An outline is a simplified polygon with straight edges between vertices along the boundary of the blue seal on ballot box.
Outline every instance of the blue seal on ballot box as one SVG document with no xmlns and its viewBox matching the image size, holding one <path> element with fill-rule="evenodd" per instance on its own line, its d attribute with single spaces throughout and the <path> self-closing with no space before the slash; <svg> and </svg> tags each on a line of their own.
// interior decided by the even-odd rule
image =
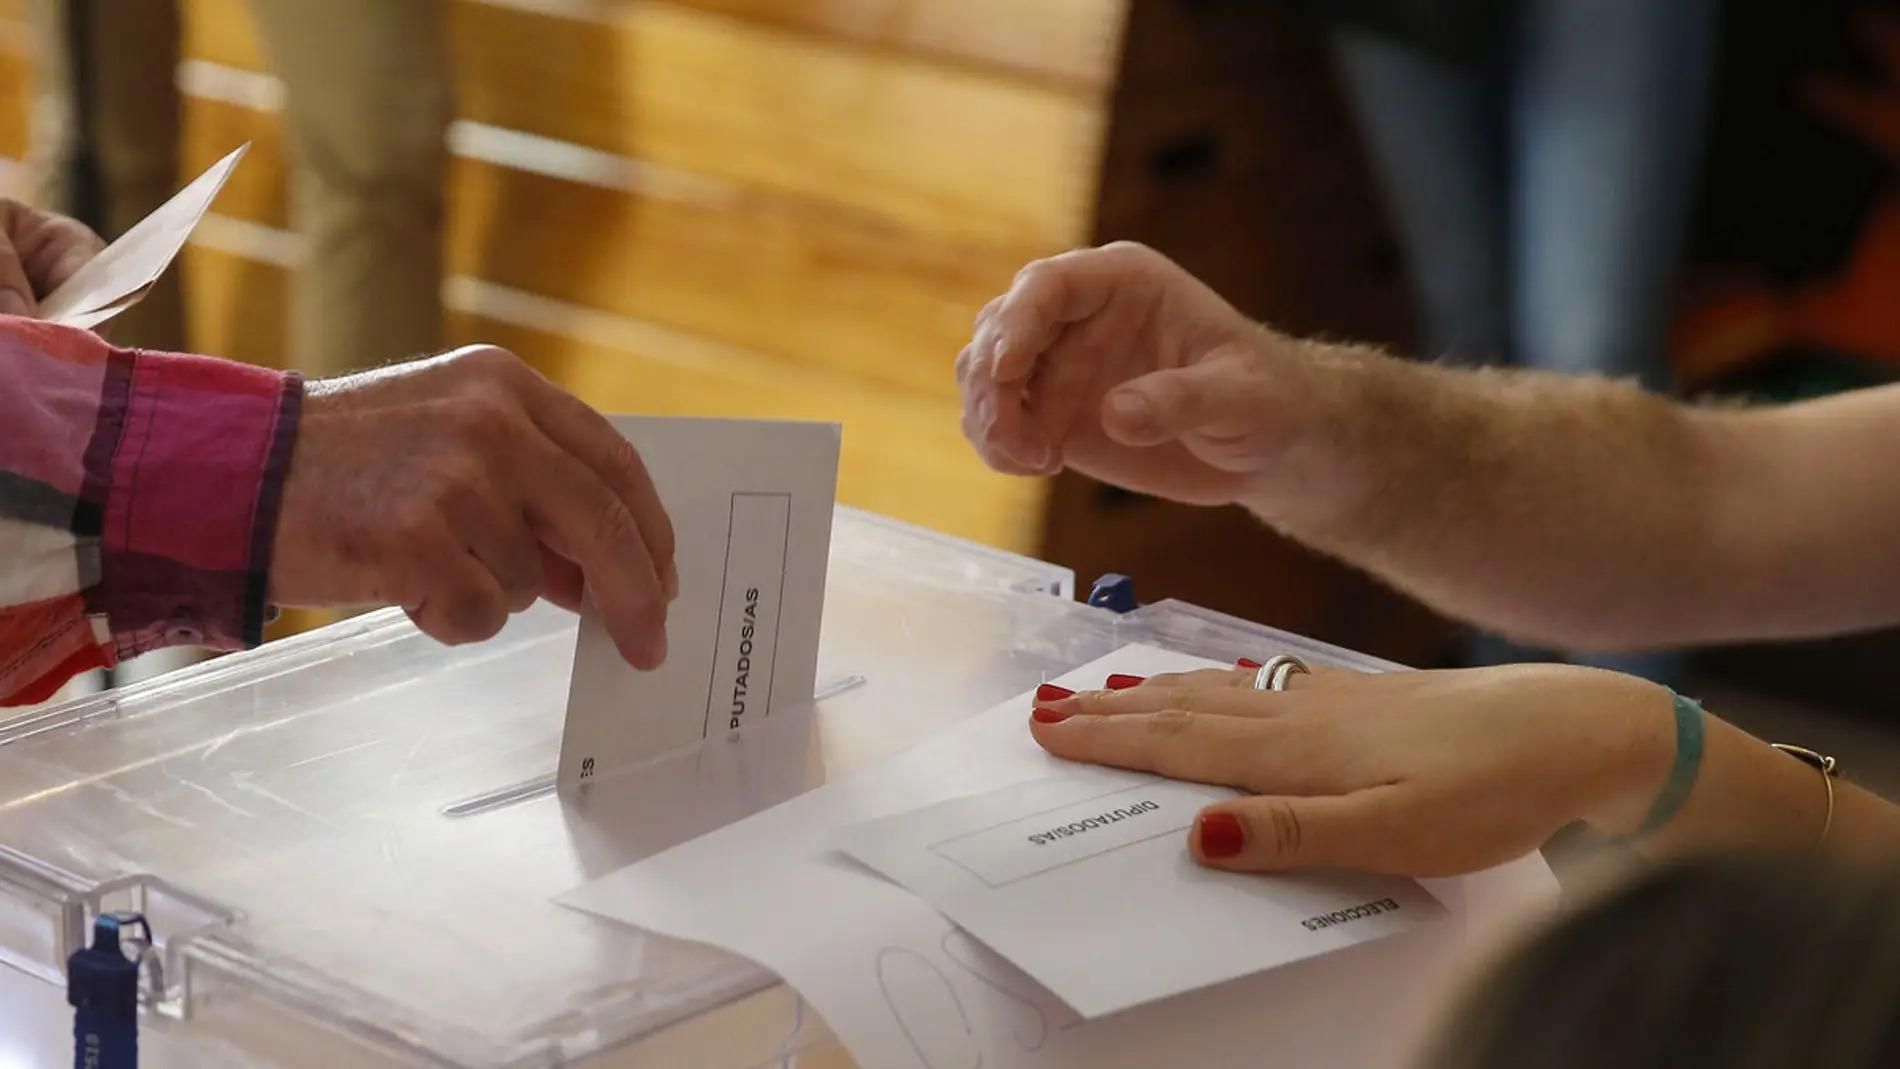
<svg viewBox="0 0 1900 1069">
<path fill-rule="evenodd" d="M 151 945 L 150 927 L 141 914 L 124 912 L 102 914 L 94 922 L 92 944 L 72 954 L 67 961 L 68 1001 L 74 1008 L 74 1069 L 135 1069 L 137 1062 L 137 1019 L 140 964 L 136 957 L 128 957 L 121 943 L 121 931 L 134 926 L 141 929 L 145 945 Z"/>
</svg>

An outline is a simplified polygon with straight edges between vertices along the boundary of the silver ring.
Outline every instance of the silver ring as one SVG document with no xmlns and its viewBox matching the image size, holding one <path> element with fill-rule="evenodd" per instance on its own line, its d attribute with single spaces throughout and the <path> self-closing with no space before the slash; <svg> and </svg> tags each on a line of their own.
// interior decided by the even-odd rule
<svg viewBox="0 0 1900 1069">
<path fill-rule="evenodd" d="M 1310 674 L 1310 668 L 1299 658 L 1289 654 L 1280 654 L 1271 658 L 1256 671 L 1252 687 L 1257 690 L 1272 691 L 1285 691 L 1290 677 L 1295 674 Z"/>
</svg>

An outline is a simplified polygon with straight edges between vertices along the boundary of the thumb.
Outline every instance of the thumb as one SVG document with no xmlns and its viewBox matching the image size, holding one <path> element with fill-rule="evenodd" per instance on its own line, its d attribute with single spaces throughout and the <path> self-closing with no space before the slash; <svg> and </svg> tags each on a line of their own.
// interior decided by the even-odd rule
<svg viewBox="0 0 1900 1069">
<path fill-rule="evenodd" d="M 1267 872 L 1318 868 L 1363 871 L 1405 875 L 1397 824 L 1385 818 L 1385 795 L 1392 787 L 1378 787 L 1346 794 L 1309 797 L 1250 797 L 1207 807 L 1197 817 L 1190 834 L 1192 856 L 1203 865 L 1232 871 Z"/>
<path fill-rule="evenodd" d="M 1195 433 L 1224 437 L 1244 435 L 1265 419 L 1263 378 L 1250 355 L 1237 347 L 1226 347 L 1183 367 L 1154 372 L 1135 378 L 1110 391 L 1103 400 L 1102 423 L 1107 437 L 1126 446 L 1143 447 L 1159 445 Z"/>
</svg>

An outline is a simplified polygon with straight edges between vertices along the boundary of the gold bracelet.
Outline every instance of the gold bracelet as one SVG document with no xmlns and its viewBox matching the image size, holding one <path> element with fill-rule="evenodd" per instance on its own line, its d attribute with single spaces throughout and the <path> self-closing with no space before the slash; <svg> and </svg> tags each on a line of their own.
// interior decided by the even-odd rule
<svg viewBox="0 0 1900 1069">
<path fill-rule="evenodd" d="M 1825 846 L 1831 828 L 1835 807 L 1835 797 L 1834 780 L 1838 774 L 1838 764 L 1834 758 L 1805 747 L 1782 743 L 1771 743 L 1772 747 L 1797 759 L 1821 772 L 1826 790 L 1827 801 L 1824 823 L 1817 848 Z"/>
</svg>

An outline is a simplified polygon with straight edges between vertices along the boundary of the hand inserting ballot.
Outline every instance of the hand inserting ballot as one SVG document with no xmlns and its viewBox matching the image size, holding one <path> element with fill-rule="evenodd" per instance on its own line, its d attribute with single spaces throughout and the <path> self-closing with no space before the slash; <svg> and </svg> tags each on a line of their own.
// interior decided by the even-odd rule
<svg viewBox="0 0 1900 1069">
<path fill-rule="evenodd" d="M 604 418 L 503 349 L 481 346 L 352 376 L 308 383 L 269 576 L 271 600 L 284 605 L 398 604 L 423 631 L 445 643 L 473 642 L 495 635 L 509 616 L 542 598 L 578 610 L 585 594 L 595 602 L 622 655 L 638 668 L 654 668 L 666 658 L 666 608 L 678 591 L 674 530 L 639 453 Z"/>
</svg>

